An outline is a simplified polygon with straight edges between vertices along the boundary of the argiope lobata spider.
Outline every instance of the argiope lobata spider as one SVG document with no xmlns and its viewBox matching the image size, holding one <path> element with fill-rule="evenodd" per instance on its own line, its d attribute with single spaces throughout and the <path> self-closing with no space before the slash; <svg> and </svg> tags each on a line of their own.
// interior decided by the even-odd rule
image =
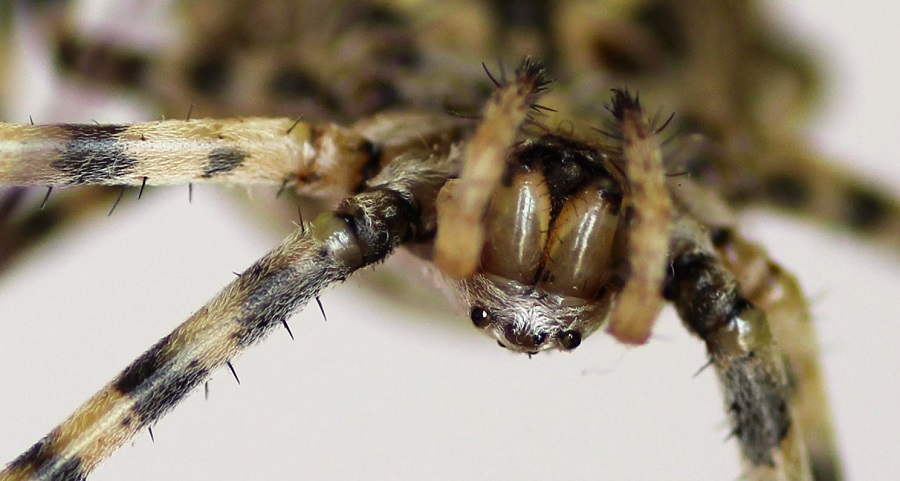
<svg viewBox="0 0 900 481">
<path fill-rule="evenodd" d="M 195 395 L 157 427 L 157 442 L 151 448 L 146 435 L 137 439 L 138 448 L 121 451 L 96 476 L 120 479 L 126 475 L 153 478 L 149 467 L 116 469 L 117 460 L 132 456 L 161 469 L 159 476 L 191 477 L 171 448 L 198 462 L 195 477 L 218 478 L 217 468 L 239 479 L 261 474 L 285 477 L 338 477 L 371 472 L 373 476 L 465 477 L 460 466 L 471 466 L 477 478 L 520 475 L 528 477 L 585 469 L 586 473 L 652 479 L 693 474 L 699 480 L 734 476 L 739 467 L 718 465 L 719 458 L 733 459 L 732 446 L 722 446 L 715 432 L 727 433 L 710 372 L 693 381 L 688 375 L 704 362 L 700 344 L 684 339 L 674 319 L 663 320 L 656 329 L 662 339 L 626 353 L 598 333 L 571 355 L 537 356 L 529 362 L 499 351 L 462 328 L 435 336 L 421 326 L 422 318 L 435 315 L 429 310 L 411 312 L 414 322 L 395 324 L 367 319 L 369 311 L 351 282 L 347 301 L 323 297 L 330 321 L 326 324 L 309 312 L 291 321 L 295 333 L 317 341 L 288 343 L 287 336 L 276 336 L 235 363 L 244 385 L 235 389 L 227 371 L 217 371 L 209 402 Z M 188 288 L 139 295 L 132 303 L 149 302 L 110 317 L 134 319 L 135 309 L 149 314 L 146 321 L 117 321 L 102 330 L 124 329 L 90 350 L 102 351 L 107 370 L 63 403 L 56 415 L 42 413 L 28 425 L 33 429 L 9 447 L 9 458 L 63 416 L 145 347 L 148 340 L 166 334 L 172 325 L 137 333 L 153 321 L 181 319 L 228 280 L 229 270 L 241 270 L 275 242 L 270 240 L 248 250 L 245 260 L 230 252 L 221 259 L 201 261 L 207 275 L 210 266 L 227 266 L 200 296 L 199 273 L 187 276 Z M 94 262 L 120 266 L 112 277 L 107 269 L 90 277 L 84 267 L 73 268 L 82 280 L 113 277 L 115 284 L 138 284 L 145 290 L 161 283 L 150 271 L 164 265 L 159 275 L 168 284 L 183 262 L 172 258 L 189 248 L 181 246 L 153 261 L 160 249 L 131 248 L 134 241 L 97 231 L 135 222 L 140 236 L 173 228 L 175 216 L 190 215 L 189 224 L 210 217 L 234 217 L 233 211 L 208 217 L 198 212 L 212 189 L 197 189 L 193 206 L 186 208 L 183 192 L 168 193 L 175 211 L 160 215 L 159 225 L 143 218 L 144 204 L 123 204 L 111 222 L 90 226 L 90 239 L 113 236 L 111 244 Z M 869 321 L 851 322 L 871 300 L 860 300 L 845 315 L 831 318 L 840 306 L 815 307 L 826 330 L 829 325 L 854 325 L 849 334 L 824 338 L 826 361 L 831 372 L 829 342 L 842 346 L 849 339 L 865 338 L 866 350 L 878 355 L 877 362 L 890 368 L 891 350 L 869 347 L 888 336 L 889 323 L 878 323 L 878 336 L 868 334 Z M 77 316 L 69 302 L 54 323 L 39 315 L 31 323 L 15 322 L 15 334 L 30 323 L 41 327 L 33 345 L 46 346 L 49 331 Z M 848 437 L 840 436 L 852 476 L 877 479 L 891 472 L 867 472 L 878 461 L 858 462 Z M 201 250 L 244 231 L 217 234 L 201 227 L 197 235 Z M 125 333 L 139 337 L 118 360 L 110 361 L 105 345 L 125 345 Z M 224 423 L 235 423 L 238 434 L 212 434 L 195 423 Z M 221 455 L 222 445 L 205 450 L 211 438 L 223 438 L 240 449 L 236 455 Z M 866 399 L 866 407 L 850 408 L 851 413 L 876 405 L 893 390 L 878 377 L 879 398 Z M 36 390 L 36 400 L 8 402 L 12 406 L 31 405 L 51 392 L 62 399 L 56 380 L 53 387 Z M 104 286 L 97 301 L 87 303 L 90 317 L 114 295 Z M 665 350 L 684 346 L 690 354 L 685 364 L 676 364 Z M 169 297 L 188 290 L 184 306 L 159 306 L 159 299 Z M 298 375 L 301 394 L 288 393 L 289 376 L 301 368 L 311 368 Z M 830 299 L 839 289 L 835 279 L 847 279 L 843 272 L 820 287 Z M 49 288 L 47 278 L 36 282 L 43 300 L 48 292 L 66 292 L 70 287 Z M 323 403 L 325 393 L 346 382 L 350 391 Z M 81 379 L 85 368 L 75 365 L 72 373 L 49 376 L 55 379 Z M 18 299 L 10 312 L 0 319 L 13 319 L 25 315 Z M 121 245 L 128 245 L 121 263 L 107 259 Z M 668 459 L 691 459 L 692 468 L 671 467 Z M 663 397 L 662 404 L 637 407 L 638 399 Z M 290 438 L 272 442 L 266 423 Z M 890 272 L 870 287 L 897 285 Z M 393 298 L 390 302 L 378 301 L 396 313 L 405 300 Z M 643 374 L 631 370 L 646 358 L 650 369 Z M 691 414 L 714 413 L 703 421 L 680 410 L 689 405 Z M 60 336 L 72 347 L 72 339 L 88 337 L 84 333 Z M 664 424 L 675 416 L 685 420 L 678 427 Z M 344 426 L 362 426 L 351 434 L 340 434 Z M 659 447 L 647 447 L 648 438 L 663 440 Z M 261 406 L 271 406 L 272 416 L 259 415 Z M 333 457 L 340 447 L 351 447 L 351 453 Z M 270 378 L 278 380 L 269 388 L 256 384 Z M 660 385 L 674 378 L 686 381 L 676 386 Z M 83 347 L 62 359 L 83 357 Z M 224 403 L 225 414 L 206 413 Z M 263 452 L 257 462 L 251 459 L 256 448 Z M 11 362 L 33 366 L 16 355 Z M 275 350 L 290 358 L 274 361 Z M 323 385 L 306 384 L 312 378 L 322 379 Z M 400 427 L 402 420 L 412 423 L 409 431 Z M 829 390 L 840 396 L 844 389 L 834 386 Z M 33 371 L 24 385 L 42 374 Z M 582 370 L 612 372 L 582 375 Z M 449 324 L 469 326 L 453 317 Z M 494 435 L 511 436 L 506 442 L 495 439 Z M 463 337 L 475 338 L 468 342 L 452 342 Z M 598 421 L 581 417 L 597 413 Z M 857 367 L 850 372 L 856 377 L 863 371 Z M 636 452 L 620 452 L 632 444 Z M 248 402 L 242 409 L 230 402 Z M 450 389 L 448 379 L 460 379 Z M 780 259 L 779 246 L 770 246 Z M 842 417 L 837 403 L 839 431 Z M 880 420 L 896 419 L 887 413 Z M 559 366 L 573 361 L 576 367 Z M 447 438 L 449 446 L 437 444 Z"/>
</svg>

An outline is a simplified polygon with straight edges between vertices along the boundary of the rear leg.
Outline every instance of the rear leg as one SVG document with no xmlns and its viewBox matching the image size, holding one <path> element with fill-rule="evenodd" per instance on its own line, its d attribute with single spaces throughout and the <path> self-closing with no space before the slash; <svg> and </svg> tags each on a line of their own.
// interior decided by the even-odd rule
<svg viewBox="0 0 900 481">
<path fill-rule="evenodd" d="M 897 191 L 878 188 L 876 184 L 864 180 L 844 169 L 822 161 L 820 156 L 803 145 L 774 146 L 772 153 L 750 167 L 754 181 L 753 185 L 756 195 L 737 195 L 753 203 L 759 203 L 847 232 L 866 238 L 883 245 L 900 256 L 900 198 Z"/>
<path fill-rule="evenodd" d="M 74 7 L 56 9 L 46 35 L 52 38 L 52 54 L 59 70 L 71 80 L 89 86 L 98 84 L 139 93 L 157 103 L 166 117 L 182 118 L 190 106 L 202 116 L 225 117 L 237 115 L 294 116 L 301 114 L 318 119 L 347 122 L 379 112 L 411 105 L 437 108 L 450 95 L 463 106 L 477 106 L 488 91 L 484 78 L 472 77 L 473 69 L 468 68 L 448 76 L 442 74 L 426 79 L 446 57 L 425 52 L 422 45 L 432 29 L 414 17 L 425 7 L 393 8 L 380 2 L 360 1 L 331 4 L 277 0 L 261 4 L 244 0 L 214 1 L 198 0 L 169 6 L 155 26 L 141 26 L 147 33 L 124 32 L 113 19 L 111 28 L 79 25 Z M 440 64 L 442 71 L 453 68 Z M 123 14 L 113 11 L 113 17 Z"/>
</svg>

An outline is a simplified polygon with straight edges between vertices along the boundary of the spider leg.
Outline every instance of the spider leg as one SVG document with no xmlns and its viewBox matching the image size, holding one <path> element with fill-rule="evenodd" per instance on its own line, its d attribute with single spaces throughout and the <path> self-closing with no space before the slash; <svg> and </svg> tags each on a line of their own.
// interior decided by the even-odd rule
<svg viewBox="0 0 900 481">
<path fill-rule="evenodd" d="M 712 140 L 702 135 L 693 137 L 697 144 L 685 148 L 682 156 L 687 162 L 675 162 L 667 167 L 677 172 L 687 171 L 694 178 L 702 179 L 703 184 L 714 186 L 721 198 L 726 200 L 732 210 L 744 210 L 752 208 L 764 208 L 773 209 L 839 231 L 847 232 L 881 245 L 890 250 L 896 255 L 900 254 L 900 193 L 884 184 L 865 179 L 847 169 L 826 161 L 825 157 L 808 145 L 783 132 L 779 137 L 767 139 L 751 148 L 741 148 L 741 139 Z"/>
<path fill-rule="evenodd" d="M 814 480 L 819 481 L 841 480 L 841 466 L 830 416 L 825 386 L 819 360 L 819 352 L 809 307 L 796 278 L 771 260 L 761 246 L 746 240 L 728 230 L 718 231 L 713 241 L 725 266 L 735 274 L 741 287 L 742 295 L 767 313 L 773 334 L 784 357 L 789 378 L 793 405 L 807 445 Z"/>
<path fill-rule="evenodd" d="M 74 124 L 48 125 L 0 124 L 0 184 L 29 185 L 78 185 L 83 184 L 124 186 L 165 185 L 205 182 L 279 185 L 288 178 L 313 190 L 322 184 L 341 193 L 350 192 L 362 182 L 359 172 L 372 155 L 370 142 L 349 129 L 332 124 L 301 122 L 286 118 L 274 119 L 245 118 L 226 120 L 203 119 L 184 121 L 173 120 L 122 125 Z"/>
<path fill-rule="evenodd" d="M 114 20 L 125 13 L 141 19 L 127 30 L 80 21 L 78 2 L 61 2 L 52 8 L 20 7 L 22 11 L 40 16 L 36 22 L 51 40 L 55 64 L 68 79 L 88 86 L 103 82 L 105 86 L 138 92 L 153 99 L 167 117 L 183 118 L 190 105 L 203 116 L 224 117 L 243 115 L 292 116 L 299 113 L 319 119 L 346 121 L 407 104 L 412 96 L 427 98 L 407 81 L 398 83 L 398 78 L 415 80 L 424 59 L 413 20 L 372 2 L 354 2 L 350 5 L 274 0 L 262 5 L 248 0 L 226 1 L 201 0 L 189 2 L 154 2 L 132 5 L 128 11 L 116 10 L 115 3 L 98 9 Z"/>
<path fill-rule="evenodd" d="M 656 286 L 662 285 L 665 275 L 664 266 L 667 253 L 673 206 L 669 192 L 666 188 L 662 156 L 654 134 L 655 130 L 645 118 L 638 97 L 632 97 L 627 91 L 615 90 L 610 109 L 617 122 L 616 127 L 621 140 L 625 176 L 630 194 L 627 208 L 628 277 L 610 316 L 608 331 L 620 341 L 631 344 L 642 344 L 648 339 L 654 322 L 662 306 L 662 299 Z"/>
<path fill-rule="evenodd" d="M 704 340 L 724 391 L 725 403 L 732 425 L 732 433 L 738 440 L 748 480 L 811 480 L 810 467 L 797 407 L 793 402 L 788 372 L 763 308 L 752 304 L 744 295 L 735 276 L 719 258 L 703 228 L 694 220 L 685 215 L 679 218 L 673 227 L 671 268 L 664 292 L 665 297 L 672 302 L 688 328 Z"/>
<path fill-rule="evenodd" d="M 453 181 L 442 192 L 439 202 L 440 229 L 435 240 L 435 253 L 434 262 L 444 273 L 457 278 L 463 278 L 472 274 L 477 267 L 484 242 L 485 230 L 483 219 L 493 191 L 500 183 L 506 170 L 508 151 L 515 141 L 521 127 L 529 118 L 529 111 L 533 110 L 537 96 L 544 91 L 548 82 L 541 64 L 525 59 L 516 72 L 516 78 L 499 87 L 485 106 L 482 121 L 465 147 L 463 167 L 458 180 Z"/>
<path fill-rule="evenodd" d="M 790 141 L 772 146 L 769 154 L 755 161 L 747 168 L 752 178 L 747 180 L 758 195 L 740 195 L 741 199 L 762 204 L 802 218 L 857 235 L 883 245 L 900 256 L 900 198 L 898 192 L 881 188 L 836 165 L 824 162 L 823 158 L 811 149 Z"/>
<path fill-rule="evenodd" d="M 414 151 L 397 157 L 369 182 L 366 190 L 341 202 L 334 212 L 324 214 L 293 232 L 284 242 L 245 271 L 219 294 L 174 331 L 153 346 L 53 431 L 0 472 L 0 480 L 31 479 L 82 479 L 104 459 L 141 429 L 152 424 L 209 377 L 211 371 L 227 363 L 244 349 L 259 340 L 330 285 L 343 280 L 360 268 L 382 260 L 402 242 L 423 242 L 432 238 L 435 230 L 435 200 L 439 189 L 456 170 L 456 159 L 449 155 L 434 155 L 426 151 Z"/>
</svg>

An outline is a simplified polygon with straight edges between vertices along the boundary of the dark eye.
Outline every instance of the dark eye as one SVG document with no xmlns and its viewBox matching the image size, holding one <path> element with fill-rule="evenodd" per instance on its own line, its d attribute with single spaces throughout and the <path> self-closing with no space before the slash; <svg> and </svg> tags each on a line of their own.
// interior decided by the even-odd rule
<svg viewBox="0 0 900 481">
<path fill-rule="evenodd" d="M 536 348 L 537 347 L 541 345 L 547 340 L 548 335 L 545 331 L 537 334 L 536 333 L 533 337 L 533 342 Z"/>
<path fill-rule="evenodd" d="M 560 333 L 558 338 L 560 343 L 561 347 L 566 350 L 572 350 L 579 346 L 582 339 L 581 335 L 578 331 L 572 330 L 567 330 Z"/>
<path fill-rule="evenodd" d="M 471 307 L 470 313 L 470 317 L 474 325 L 479 328 L 483 328 L 487 326 L 491 321 L 491 317 L 489 312 L 484 308 L 479 306 Z"/>
</svg>

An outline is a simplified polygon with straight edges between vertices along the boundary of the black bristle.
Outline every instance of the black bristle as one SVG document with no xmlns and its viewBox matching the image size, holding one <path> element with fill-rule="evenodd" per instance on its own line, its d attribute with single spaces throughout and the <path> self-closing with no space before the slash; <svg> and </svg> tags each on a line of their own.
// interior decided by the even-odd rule
<svg viewBox="0 0 900 481">
<path fill-rule="evenodd" d="M 611 89 L 613 95 L 610 104 L 605 107 L 617 120 L 622 121 L 626 111 L 637 112 L 641 112 L 642 109 L 640 103 L 639 95 L 635 94 L 633 97 L 627 89 Z"/>
</svg>

